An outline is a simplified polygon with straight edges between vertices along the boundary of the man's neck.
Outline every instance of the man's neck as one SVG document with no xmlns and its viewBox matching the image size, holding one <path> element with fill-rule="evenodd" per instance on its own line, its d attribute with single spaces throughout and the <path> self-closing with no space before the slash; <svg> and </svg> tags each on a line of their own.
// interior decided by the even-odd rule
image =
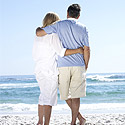
<svg viewBox="0 0 125 125">
<path fill-rule="evenodd" d="M 69 18 L 77 19 L 76 18 L 72 18 L 74 17 L 67 16 L 67 20 Z"/>
</svg>

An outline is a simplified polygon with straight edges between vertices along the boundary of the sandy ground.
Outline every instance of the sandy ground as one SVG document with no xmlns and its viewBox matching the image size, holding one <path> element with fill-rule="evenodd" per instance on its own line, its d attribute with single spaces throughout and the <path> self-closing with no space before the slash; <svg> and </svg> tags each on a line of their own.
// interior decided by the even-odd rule
<svg viewBox="0 0 125 125">
<path fill-rule="evenodd" d="M 92 114 L 90 115 L 85 115 L 86 120 L 87 120 L 85 125 L 125 125 L 125 114 Z M 0 115 L 0 125 L 36 125 L 37 123 L 38 118 L 37 115 Z M 60 114 L 52 115 L 50 123 L 50 125 L 70 125 L 71 117 L 70 115 Z M 77 119 L 77 125 L 79 125 L 79 121 Z"/>
</svg>

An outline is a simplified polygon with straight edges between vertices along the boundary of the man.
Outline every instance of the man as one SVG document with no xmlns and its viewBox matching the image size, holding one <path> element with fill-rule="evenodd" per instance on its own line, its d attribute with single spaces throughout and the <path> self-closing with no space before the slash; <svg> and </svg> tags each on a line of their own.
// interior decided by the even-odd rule
<svg viewBox="0 0 125 125">
<path fill-rule="evenodd" d="M 69 56 L 61 58 L 62 57 L 58 57 L 59 78 L 59 84 L 60 96 L 61 100 L 65 100 L 70 108 L 71 108 L 72 114 L 72 118 L 71 125 L 75 125 L 76 123 L 76 118 L 78 117 L 79 120 L 81 125 L 84 125 L 86 120 L 82 116 L 79 111 L 80 103 L 80 97 L 82 97 L 86 96 L 86 71 L 88 67 L 88 64 L 90 56 L 90 51 L 88 39 L 88 34 L 85 26 L 77 21 L 78 17 L 79 19 L 81 9 L 79 5 L 77 4 L 72 4 L 72 5 L 68 7 L 67 14 L 67 19 L 62 21 L 57 22 L 54 24 L 46 27 L 42 29 L 41 28 L 37 28 L 36 33 L 37 36 L 42 36 L 47 34 L 56 33 L 57 33 L 61 41 L 64 48 L 71 49 L 75 49 L 79 47 L 83 46 L 84 50 L 84 56 L 80 54 L 76 54 Z"/>
</svg>

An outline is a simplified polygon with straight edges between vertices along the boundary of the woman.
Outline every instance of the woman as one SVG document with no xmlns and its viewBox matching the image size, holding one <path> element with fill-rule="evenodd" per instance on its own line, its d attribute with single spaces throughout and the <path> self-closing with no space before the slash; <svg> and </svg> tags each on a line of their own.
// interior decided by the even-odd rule
<svg viewBox="0 0 125 125">
<path fill-rule="evenodd" d="M 57 35 L 55 34 L 51 34 L 41 37 L 36 37 L 35 40 L 33 48 L 33 58 L 36 64 L 35 67 L 35 71 L 36 79 L 38 83 L 40 88 L 40 92 L 38 108 L 38 114 L 39 118 L 38 125 L 43 125 L 43 115 L 45 119 L 44 122 L 45 125 L 49 125 L 49 124 L 51 113 L 52 106 L 56 105 L 57 103 L 57 96 L 58 78 L 58 72 L 56 60 L 58 55 L 62 57 L 65 56 L 78 53 L 83 54 L 83 49 L 81 48 L 76 49 L 72 50 L 67 50 L 64 48 L 63 47 Z M 57 21 L 59 21 L 59 17 L 54 13 L 47 13 L 44 19 L 43 20 L 43 27 L 45 27 Z"/>
</svg>

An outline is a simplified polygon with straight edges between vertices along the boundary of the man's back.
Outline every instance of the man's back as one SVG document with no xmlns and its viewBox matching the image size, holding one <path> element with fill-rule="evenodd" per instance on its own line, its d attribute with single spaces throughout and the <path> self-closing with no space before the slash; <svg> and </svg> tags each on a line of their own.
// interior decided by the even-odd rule
<svg viewBox="0 0 125 125">
<path fill-rule="evenodd" d="M 85 45 L 85 46 L 89 46 L 88 39 L 88 35 L 86 29 L 86 27 L 78 22 L 77 21 L 77 20 L 72 18 L 68 18 L 67 20 L 60 21 L 55 24 L 44 28 L 45 32 L 49 34 L 50 33 L 57 33 L 62 43 L 64 48 L 71 49 L 75 49 Z M 58 59 L 58 67 L 62 67 L 77 66 L 82 66 L 86 65 L 84 63 L 83 55 L 79 54 L 75 54 L 73 55 L 68 56 L 61 58 L 60 56 Z"/>
</svg>

